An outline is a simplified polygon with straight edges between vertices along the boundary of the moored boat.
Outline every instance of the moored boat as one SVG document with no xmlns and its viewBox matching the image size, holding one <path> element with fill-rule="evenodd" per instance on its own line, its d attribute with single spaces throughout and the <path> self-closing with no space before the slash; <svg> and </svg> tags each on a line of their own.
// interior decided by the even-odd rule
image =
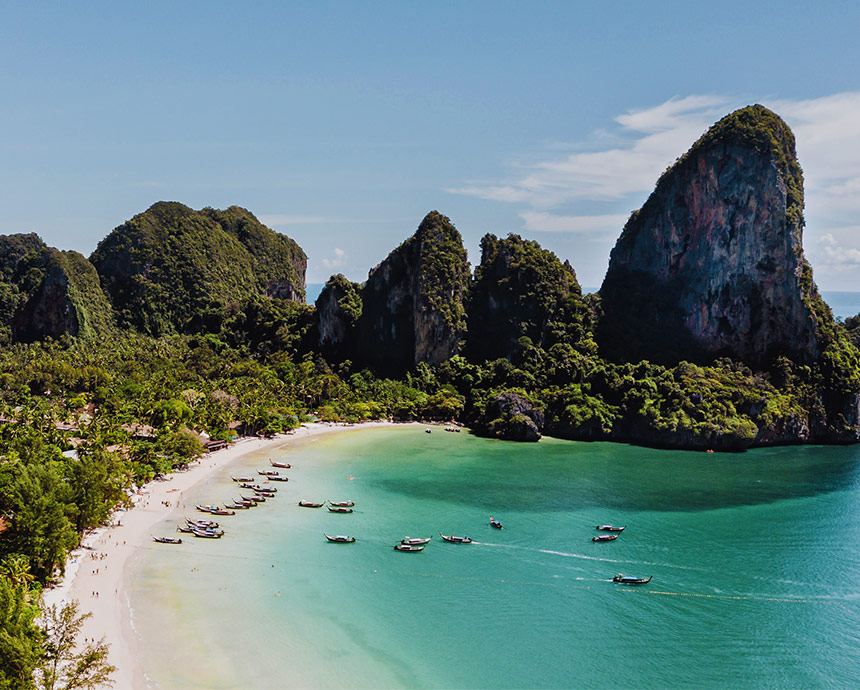
<svg viewBox="0 0 860 690">
<path fill-rule="evenodd" d="M 423 545 L 414 545 L 399 543 L 394 545 L 394 549 L 399 551 L 416 552 L 422 551 L 426 547 Z"/>
<path fill-rule="evenodd" d="M 182 538 L 168 537 L 157 537 L 153 536 L 153 539 L 155 542 L 169 544 L 182 544 Z"/>
<path fill-rule="evenodd" d="M 442 539 L 448 542 L 453 543 L 472 543 L 472 539 L 467 536 L 444 535 L 440 532 Z"/>
<path fill-rule="evenodd" d="M 249 508 L 251 506 L 247 503 L 243 502 L 233 502 L 231 503 L 225 503 L 225 508 L 233 510 L 244 510 Z"/>
<path fill-rule="evenodd" d="M 214 515 L 227 516 L 231 515 L 235 515 L 235 511 L 226 509 L 224 508 L 216 507 L 209 510 L 208 512 Z"/>
<path fill-rule="evenodd" d="M 278 476 L 279 472 L 276 470 L 257 470 L 257 474 L 269 477 L 274 476 Z"/>
<path fill-rule="evenodd" d="M 191 531 L 195 537 L 204 538 L 216 539 L 222 537 L 224 533 L 223 530 L 216 531 L 210 530 L 202 530 L 196 529 Z"/>
<path fill-rule="evenodd" d="M 596 536 L 591 539 L 594 542 L 605 542 L 612 541 L 618 538 L 619 534 L 608 534 L 606 535 L 602 535 Z"/>
<path fill-rule="evenodd" d="M 231 479 L 235 482 L 253 482 L 255 478 L 251 477 L 232 477 L 231 475 Z"/>
<path fill-rule="evenodd" d="M 298 505 L 302 507 L 315 508 L 319 508 L 323 506 L 325 502 L 316 503 L 316 502 L 309 501 L 303 500 L 299 500 Z"/>
<path fill-rule="evenodd" d="M 242 495 L 240 495 L 243 501 L 251 502 L 255 504 L 258 503 L 262 503 L 266 501 L 266 497 L 258 495 L 255 495 L 251 497 L 247 497 Z"/>
<path fill-rule="evenodd" d="M 270 463 L 273 467 L 289 469 L 291 468 L 291 464 L 283 462 L 274 461 L 270 460 Z"/>
<path fill-rule="evenodd" d="M 328 511 L 335 513 L 352 513 L 354 512 L 352 508 L 341 506 L 328 506 Z"/>
<path fill-rule="evenodd" d="M 431 541 L 432 537 L 424 538 L 412 538 L 407 536 L 401 539 L 401 544 L 408 545 L 424 545 Z"/>
<path fill-rule="evenodd" d="M 329 542 L 338 543 L 352 543 L 356 541 L 355 537 L 346 536 L 340 535 L 334 536 L 330 536 L 324 533 L 324 535 Z"/>
<path fill-rule="evenodd" d="M 328 502 L 331 506 L 342 507 L 354 507 L 355 503 L 352 501 L 344 501 L 334 502 L 329 500 Z"/>
<path fill-rule="evenodd" d="M 597 530 L 613 532 L 623 532 L 627 525 L 619 527 L 607 524 L 605 525 L 599 525 L 595 527 Z"/>
<path fill-rule="evenodd" d="M 650 582 L 653 576 L 649 576 L 648 578 L 639 578 L 632 576 L 626 576 L 619 574 L 613 577 L 613 582 L 620 584 L 631 585 L 646 584 Z"/>
<path fill-rule="evenodd" d="M 191 519 L 186 517 L 185 519 L 187 524 L 192 527 L 196 527 L 217 529 L 220 525 L 216 521 L 205 519 Z"/>
<path fill-rule="evenodd" d="M 286 482 L 290 480 L 287 477 L 270 475 L 268 478 L 269 481 Z"/>
</svg>

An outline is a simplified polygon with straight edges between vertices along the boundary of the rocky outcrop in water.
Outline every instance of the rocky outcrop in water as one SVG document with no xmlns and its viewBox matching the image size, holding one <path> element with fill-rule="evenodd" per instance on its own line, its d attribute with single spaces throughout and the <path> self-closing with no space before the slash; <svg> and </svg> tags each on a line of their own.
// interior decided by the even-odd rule
<svg viewBox="0 0 860 690">
<path fill-rule="evenodd" d="M 646 204 L 631 216 L 611 254 L 610 265 L 600 291 L 603 311 L 598 337 L 602 353 L 614 360 L 673 363 L 680 360 L 705 361 L 726 355 L 756 366 L 765 366 L 780 355 L 807 364 L 816 361 L 820 353 L 815 303 L 821 302 L 802 251 L 803 205 L 802 174 L 796 159 L 793 133 L 778 116 L 758 104 L 735 112 L 718 121 L 691 149 L 662 176 Z"/>
</svg>

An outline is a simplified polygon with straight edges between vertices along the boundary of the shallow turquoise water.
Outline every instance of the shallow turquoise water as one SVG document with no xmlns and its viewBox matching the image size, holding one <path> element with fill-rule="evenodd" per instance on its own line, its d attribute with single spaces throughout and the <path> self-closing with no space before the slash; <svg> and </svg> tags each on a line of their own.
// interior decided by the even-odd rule
<svg viewBox="0 0 860 690">
<path fill-rule="evenodd" d="M 523 445 L 410 427 L 352 431 L 309 439 L 283 453 L 294 464 L 275 501 L 222 520 L 228 533 L 221 541 L 187 540 L 178 548 L 141 548 L 131 595 L 146 674 L 161 687 L 367 687 L 488 688 L 859 687 L 860 676 L 860 447 L 763 449 L 738 455 L 669 452 L 611 444 L 586 444 L 549 439 Z M 242 461 L 212 479 L 187 501 L 219 502 L 239 494 L 229 476 L 265 466 L 268 455 Z M 341 515 L 296 506 L 299 499 L 356 501 L 356 513 Z M 614 543 L 591 543 L 595 525 L 606 521 L 629 526 Z M 392 545 L 403 536 L 435 536 L 422 553 L 396 553 Z M 617 573 L 654 577 L 648 586 L 625 588 L 607 581 Z M 474 545 L 442 543 L 439 532 L 471 535 Z M 356 535 L 356 544 L 328 544 L 322 533 Z M 489 513 L 504 523 L 502 532 L 488 527 Z M 164 524 L 158 533 L 170 533 L 176 520 Z"/>
</svg>

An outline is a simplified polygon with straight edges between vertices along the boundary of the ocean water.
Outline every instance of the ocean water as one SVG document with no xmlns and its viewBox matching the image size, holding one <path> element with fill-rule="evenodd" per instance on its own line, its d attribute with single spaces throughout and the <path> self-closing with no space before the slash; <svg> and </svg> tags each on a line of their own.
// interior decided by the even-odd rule
<svg viewBox="0 0 860 690">
<path fill-rule="evenodd" d="M 279 454 L 294 464 L 274 501 L 220 520 L 228 533 L 222 540 L 185 539 L 179 547 L 153 544 L 139 550 L 130 592 L 143 667 L 155 686 L 166 688 L 731 688 L 860 687 L 860 447 L 807 447 L 763 449 L 737 454 L 671 452 L 605 443 L 590 444 L 547 439 L 535 444 L 517 444 L 413 427 L 348 431 L 304 440 Z M 241 460 L 197 489 L 188 501 L 221 502 L 239 494 L 229 476 L 267 466 L 268 454 Z M 298 500 L 355 500 L 356 513 L 344 515 L 297 507 Z M 628 526 L 615 542 L 593 543 L 594 525 L 607 522 Z M 400 553 L 392 545 L 405 535 L 434 538 L 422 553 Z M 625 588 L 609 581 L 617 573 L 654 577 L 649 585 Z M 445 544 L 439 532 L 471 535 L 472 545 Z M 328 544 L 322 533 L 357 536 L 355 544 Z M 176 520 L 162 523 L 155 533 L 172 534 Z M 490 513 L 505 525 L 501 532 L 488 526 Z"/>
</svg>

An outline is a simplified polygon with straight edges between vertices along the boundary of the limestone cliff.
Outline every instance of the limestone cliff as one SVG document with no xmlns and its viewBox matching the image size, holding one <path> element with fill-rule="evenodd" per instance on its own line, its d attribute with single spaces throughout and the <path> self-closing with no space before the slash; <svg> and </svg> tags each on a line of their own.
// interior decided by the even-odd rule
<svg viewBox="0 0 860 690">
<path fill-rule="evenodd" d="M 315 302 L 318 326 L 318 345 L 324 356 L 333 360 L 345 359 L 350 355 L 346 352 L 348 337 L 353 334 L 353 329 L 362 312 L 361 285 L 350 281 L 340 273 L 331 277 Z"/>
<path fill-rule="evenodd" d="M 393 376 L 400 375 L 422 362 L 438 365 L 456 353 L 465 330 L 465 313 L 464 302 L 469 283 L 469 266 L 460 234 L 447 217 L 433 210 L 424 218 L 415 234 L 400 245 L 380 264 L 371 270 L 358 295 L 357 287 L 348 288 L 345 281 L 330 280 L 317 302 L 320 345 L 338 359 L 348 358 L 362 366 L 368 366 L 380 373 Z M 353 313 L 346 313 L 342 307 L 349 301 Z"/>
<path fill-rule="evenodd" d="M 250 212 L 235 206 L 223 211 L 208 208 L 198 212 L 176 202 L 159 202 L 112 231 L 98 246 L 91 258 L 116 309 L 121 323 L 152 335 L 159 335 L 184 331 L 206 310 L 221 310 L 227 305 L 257 295 L 304 300 L 306 258 L 304 252 L 290 239 L 262 225 Z"/>
<path fill-rule="evenodd" d="M 803 205 L 802 174 L 796 158 L 793 133 L 776 114 L 757 104 L 735 112 L 720 120 L 680 159 L 663 174 L 650 198 L 628 221 L 611 254 L 609 268 L 600 291 L 603 313 L 598 335 L 602 353 L 613 360 L 673 363 L 680 360 L 707 361 L 726 354 L 754 366 L 765 366 L 779 355 L 807 364 L 815 362 L 820 354 L 817 313 L 821 302 L 802 251 Z"/>
<path fill-rule="evenodd" d="M 4 323 L 7 337 L 20 342 L 28 342 L 49 337 L 58 338 L 64 335 L 87 337 L 106 334 L 113 327 L 113 318 L 110 304 L 100 286 L 98 275 L 90 262 L 77 252 L 57 250 L 46 246 L 34 236 L 22 236 L 28 240 L 24 243 L 29 251 L 20 253 L 13 267 L 8 254 L 4 274 L 8 278 L 6 295 L 13 295 L 13 299 L 5 304 Z M 11 238 L 2 238 L 7 246 L 11 242 L 18 247 L 24 246 Z"/>
</svg>

